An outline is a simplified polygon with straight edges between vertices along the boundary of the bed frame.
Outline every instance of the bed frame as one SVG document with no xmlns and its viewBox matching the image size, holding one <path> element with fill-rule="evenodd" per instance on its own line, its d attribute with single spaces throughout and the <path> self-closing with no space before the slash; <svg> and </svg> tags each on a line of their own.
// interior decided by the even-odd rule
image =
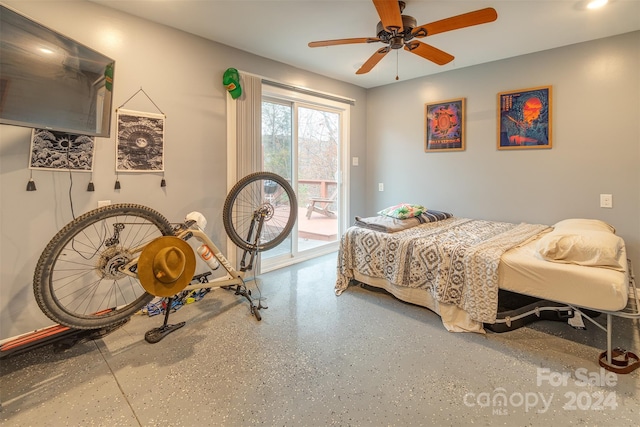
<svg viewBox="0 0 640 427">
<path fill-rule="evenodd" d="M 607 311 L 603 308 L 597 309 L 575 305 L 564 301 L 537 299 L 536 303 L 520 310 L 511 311 L 498 316 L 495 321 L 494 325 L 503 325 L 504 330 L 498 332 L 516 329 L 518 324 L 527 323 L 527 319 L 548 318 L 552 315 L 566 319 L 570 325 L 577 328 L 584 327 L 583 319 L 585 319 L 606 333 L 607 341 L 606 351 L 600 353 L 598 360 L 599 365 L 605 369 L 620 374 L 628 373 L 640 368 L 640 359 L 636 354 L 618 347 L 614 348 L 612 343 L 613 327 L 613 316 L 635 320 L 640 319 L 640 297 L 637 287 L 631 261 L 625 257 L 621 257 L 620 262 L 626 259 L 628 286 L 627 303 L 625 307 L 617 311 Z M 429 296 L 416 293 L 416 289 L 396 285 L 380 277 L 372 277 L 355 269 L 351 278 L 356 282 L 376 288 L 382 288 L 401 300 L 426 307 L 440 315 L 446 328 L 451 331 L 485 332 L 481 322 L 479 330 L 475 325 L 463 322 L 460 328 L 451 328 L 449 307 L 445 304 L 440 304 Z M 596 322 L 593 318 L 601 314 L 606 315 L 606 325 Z M 345 289 L 336 284 L 336 294 L 339 295 Z M 513 294 L 522 295 L 522 293 L 509 289 Z M 339 270 L 343 260 L 339 258 Z"/>
<path fill-rule="evenodd" d="M 629 296 L 627 305 L 624 309 L 615 312 L 586 309 L 565 303 L 558 305 L 541 304 L 530 310 L 525 311 L 512 316 L 506 316 L 496 319 L 496 324 L 503 324 L 509 327 L 517 321 L 534 316 L 538 318 L 542 317 L 544 312 L 565 313 L 562 317 L 566 317 L 570 325 L 575 326 L 581 324 L 584 318 L 606 333 L 607 341 L 607 350 L 599 355 L 599 365 L 610 371 L 617 373 L 628 373 L 640 367 L 640 360 L 637 355 L 620 347 L 612 348 L 612 335 L 613 331 L 612 316 L 631 319 L 640 319 L 640 296 L 638 292 L 632 267 L 631 261 L 627 259 L 629 272 Z M 606 326 L 601 325 L 593 319 L 593 312 L 606 315 Z"/>
</svg>

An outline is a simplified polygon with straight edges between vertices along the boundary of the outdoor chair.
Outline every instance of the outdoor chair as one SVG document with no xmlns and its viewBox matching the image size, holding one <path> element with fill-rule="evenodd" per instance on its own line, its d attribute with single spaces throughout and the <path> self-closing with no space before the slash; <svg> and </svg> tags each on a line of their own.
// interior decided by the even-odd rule
<svg viewBox="0 0 640 427">
<path fill-rule="evenodd" d="M 327 198 L 316 197 L 312 197 L 309 204 L 307 206 L 307 212 L 306 217 L 311 220 L 311 216 L 314 211 L 327 217 L 331 218 L 335 218 L 336 216 L 335 212 L 329 210 L 329 207 L 336 202 L 337 198 L 337 190 L 331 197 Z"/>
</svg>

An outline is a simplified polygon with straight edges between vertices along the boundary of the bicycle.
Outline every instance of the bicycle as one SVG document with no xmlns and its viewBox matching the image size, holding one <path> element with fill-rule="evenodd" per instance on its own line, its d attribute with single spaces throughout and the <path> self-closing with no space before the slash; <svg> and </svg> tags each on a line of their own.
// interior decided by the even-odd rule
<svg viewBox="0 0 640 427">
<path fill-rule="evenodd" d="M 160 213 L 148 207 L 135 204 L 113 204 L 90 211 L 70 222 L 53 237 L 42 253 L 35 268 L 33 285 L 36 301 L 44 314 L 57 323 L 74 329 L 99 329 L 123 323 L 144 307 L 155 297 L 169 297 L 163 326 L 148 331 L 144 338 L 150 343 L 157 342 L 169 333 L 184 326 L 184 322 L 174 325 L 168 325 L 172 297 L 183 291 L 212 288 L 221 288 L 232 290 L 249 301 L 251 314 L 261 321 L 260 304 L 256 305 L 244 281 L 245 274 L 252 269 L 258 253 L 275 248 L 289 236 L 297 217 L 297 200 L 292 187 L 282 176 L 268 172 L 256 172 L 245 177 L 235 184 L 226 197 L 222 217 L 225 230 L 232 242 L 243 251 L 239 271 L 235 269 L 214 243 L 204 232 L 206 221 L 202 215 L 196 212 L 189 214 L 184 222 L 173 225 Z M 194 276 L 196 262 L 193 248 L 187 241 L 193 238 L 207 247 L 214 258 L 205 259 L 210 270 L 217 269 L 215 261 L 227 271 L 225 275 L 209 281 L 212 271 Z"/>
</svg>

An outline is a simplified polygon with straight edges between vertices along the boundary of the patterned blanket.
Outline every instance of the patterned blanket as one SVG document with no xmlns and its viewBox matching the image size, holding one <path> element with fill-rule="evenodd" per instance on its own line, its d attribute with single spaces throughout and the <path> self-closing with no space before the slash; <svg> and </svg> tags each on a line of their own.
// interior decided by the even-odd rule
<svg viewBox="0 0 640 427">
<path fill-rule="evenodd" d="M 485 323 L 495 323 L 497 313 L 498 291 L 498 267 L 502 254 L 507 250 L 525 242 L 546 230 L 548 226 L 531 224 L 517 224 L 460 218 L 450 218 L 439 222 L 422 224 L 403 231 L 391 234 L 378 232 L 359 227 L 352 227 L 342 236 L 338 260 L 338 274 L 335 291 L 338 296 L 347 288 L 356 271 L 367 276 L 385 279 L 395 285 L 426 289 L 438 302 L 452 304 L 468 312 L 473 319 Z"/>
</svg>

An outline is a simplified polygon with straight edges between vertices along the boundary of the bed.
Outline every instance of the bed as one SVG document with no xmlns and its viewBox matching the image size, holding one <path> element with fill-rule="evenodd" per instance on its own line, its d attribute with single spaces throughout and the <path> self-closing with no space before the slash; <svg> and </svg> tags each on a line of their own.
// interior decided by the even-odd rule
<svg viewBox="0 0 640 427">
<path fill-rule="evenodd" d="M 561 304 L 571 312 L 570 321 L 579 323 L 584 318 L 607 332 L 607 350 L 600 357 L 600 365 L 616 372 L 640 366 L 636 354 L 611 348 L 611 315 L 640 319 L 638 295 L 623 240 L 616 235 L 613 227 L 600 220 L 572 219 L 561 221 L 552 227 L 539 224 L 517 224 L 455 217 L 448 213 L 424 210 L 407 214 L 406 209 L 403 216 L 387 216 L 384 210 L 374 217 L 364 218 L 356 217 L 356 225 L 348 229 L 341 238 L 335 294 L 340 295 L 355 283 L 384 289 L 401 300 L 428 308 L 439 315 L 446 329 L 452 332 L 472 332 L 485 333 L 485 326 L 502 322 L 510 323 L 516 319 L 500 317 L 498 311 L 498 294 L 503 290 L 552 302 L 554 311 Z M 607 327 L 603 326 L 591 319 L 590 312 L 607 313 Z M 539 310 L 547 308 L 538 306 L 535 315 Z"/>
</svg>

